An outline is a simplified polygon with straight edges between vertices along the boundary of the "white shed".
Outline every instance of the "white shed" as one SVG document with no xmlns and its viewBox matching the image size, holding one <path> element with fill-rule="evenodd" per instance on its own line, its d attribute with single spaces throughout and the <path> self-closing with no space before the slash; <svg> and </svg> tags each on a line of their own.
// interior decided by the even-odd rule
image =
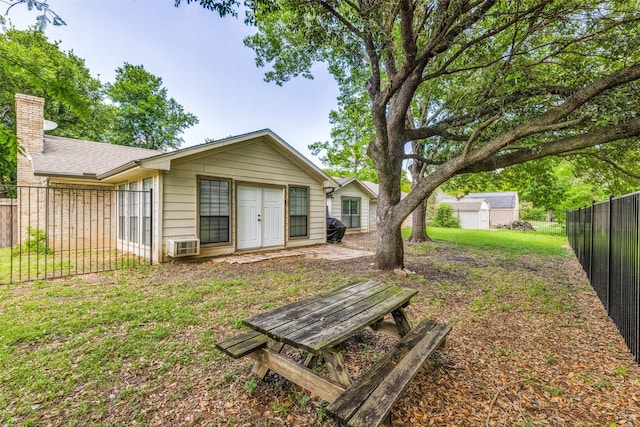
<svg viewBox="0 0 640 427">
<path fill-rule="evenodd" d="M 490 226 L 489 218 L 490 214 L 490 206 L 488 200 L 476 199 L 463 199 L 459 200 L 453 199 L 446 199 L 441 202 L 448 204 L 452 207 L 454 216 L 459 219 L 461 228 L 466 229 L 477 229 L 488 230 Z"/>
<path fill-rule="evenodd" d="M 502 225 L 509 224 L 519 219 L 519 200 L 518 193 L 514 191 L 515 192 L 493 192 L 469 193 L 466 197 L 466 199 L 477 199 L 489 201 L 490 206 L 490 226 L 494 228 Z"/>
</svg>

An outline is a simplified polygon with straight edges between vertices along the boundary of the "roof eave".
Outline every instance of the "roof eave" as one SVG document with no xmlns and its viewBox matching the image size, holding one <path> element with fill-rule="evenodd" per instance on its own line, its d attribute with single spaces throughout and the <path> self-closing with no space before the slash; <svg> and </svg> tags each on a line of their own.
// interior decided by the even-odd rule
<svg viewBox="0 0 640 427">
<path fill-rule="evenodd" d="M 313 172 L 325 188 L 336 188 L 341 186 L 336 181 L 325 172 L 310 161 L 276 134 L 269 129 L 264 129 L 228 138 L 178 150 L 138 160 L 136 164 L 141 167 L 149 169 L 170 170 L 172 161 L 183 157 L 194 155 L 211 150 L 215 150 L 245 141 L 262 137 L 268 137 L 273 141 L 287 153 L 289 157 L 293 159 L 308 170 Z M 122 172 L 127 167 L 122 167 L 116 170 L 106 173 L 105 176 L 110 176 L 116 173 Z"/>
<path fill-rule="evenodd" d="M 369 194 L 370 198 L 376 199 L 377 201 L 378 196 L 373 190 L 361 181 L 356 177 L 352 177 L 352 179 L 350 179 L 344 182 L 340 187 L 343 187 L 354 182 L 358 184 L 364 191 L 365 192 Z"/>
<path fill-rule="evenodd" d="M 32 172 L 36 176 L 62 178 L 81 179 L 94 180 L 98 181 L 99 179 L 95 173 L 67 173 L 51 171 L 35 170 Z"/>
</svg>

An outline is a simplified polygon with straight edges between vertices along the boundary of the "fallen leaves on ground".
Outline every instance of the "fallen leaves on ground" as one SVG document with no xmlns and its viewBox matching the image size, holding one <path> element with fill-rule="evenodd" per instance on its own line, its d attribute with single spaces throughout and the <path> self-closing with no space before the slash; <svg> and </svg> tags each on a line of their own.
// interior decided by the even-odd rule
<svg viewBox="0 0 640 427">
<path fill-rule="evenodd" d="M 346 281 L 370 279 L 385 280 L 420 290 L 407 310 L 413 319 L 431 318 L 452 326 L 446 345 L 412 381 L 391 412 L 396 426 L 640 426 L 640 370 L 572 255 L 550 257 L 529 255 L 517 258 L 484 253 L 445 243 L 432 243 L 425 250 L 407 251 L 406 268 L 411 274 L 382 273 L 372 270 L 370 257 L 343 262 L 285 257 L 252 264 L 232 265 L 217 262 L 181 263 L 150 268 L 148 283 L 193 282 L 214 276 L 232 280 L 236 278 L 257 283 L 253 303 L 246 303 L 245 316 L 261 310 L 259 294 L 277 291 L 279 274 L 296 275 L 310 287 L 288 294 L 286 302 Z M 272 373 L 257 383 L 250 374 L 250 359 L 232 360 L 220 355 L 196 354 L 185 364 L 178 359 L 172 367 L 160 369 L 154 360 L 132 360 L 128 368 L 116 373 L 113 383 L 97 385 L 87 381 L 60 398 L 55 411 L 41 415 L 40 425 L 68 425 L 65 411 L 92 398 L 103 402 L 104 412 L 87 414 L 86 424 L 173 426 L 336 426 L 324 413 L 325 402 Z M 345 342 L 347 367 L 353 376 L 365 375 L 367 370 L 395 341 L 372 331 L 364 331 Z M 188 328 L 178 338 L 187 345 L 208 336 L 218 338 L 237 333 L 235 325 L 240 319 L 226 319 L 225 323 L 210 321 L 204 326 Z M 348 236 L 342 244 L 357 248 L 373 248 L 375 235 Z M 97 275 L 93 286 L 111 278 Z"/>
</svg>

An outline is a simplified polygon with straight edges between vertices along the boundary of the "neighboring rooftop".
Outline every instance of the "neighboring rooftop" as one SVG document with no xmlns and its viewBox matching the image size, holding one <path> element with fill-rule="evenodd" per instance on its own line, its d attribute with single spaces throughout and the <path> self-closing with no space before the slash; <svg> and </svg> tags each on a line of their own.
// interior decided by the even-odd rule
<svg viewBox="0 0 640 427">
<path fill-rule="evenodd" d="M 509 208 L 518 208 L 518 192 L 482 192 L 480 193 L 470 193 L 464 198 L 469 199 L 484 199 L 488 201 L 492 209 Z"/>
<path fill-rule="evenodd" d="M 379 184 L 367 181 L 363 181 L 355 177 L 340 177 L 338 178 L 334 177 L 333 179 L 342 187 L 352 182 L 356 182 L 360 184 L 365 190 L 370 192 L 373 197 L 377 198 L 379 190 Z"/>
<path fill-rule="evenodd" d="M 156 156 L 164 153 L 159 151 L 127 146 L 68 138 L 55 136 L 45 135 L 43 153 L 30 153 L 32 160 L 34 173 L 38 175 L 52 175 L 65 176 L 92 177 L 111 170 L 130 162 Z"/>
<path fill-rule="evenodd" d="M 451 205 L 454 211 L 469 212 L 476 212 L 482 210 L 483 203 L 486 203 L 486 209 L 489 209 L 491 207 L 489 203 L 486 199 L 462 199 L 458 200 L 454 198 L 455 199 L 444 199 L 439 203 L 445 203 Z"/>
</svg>

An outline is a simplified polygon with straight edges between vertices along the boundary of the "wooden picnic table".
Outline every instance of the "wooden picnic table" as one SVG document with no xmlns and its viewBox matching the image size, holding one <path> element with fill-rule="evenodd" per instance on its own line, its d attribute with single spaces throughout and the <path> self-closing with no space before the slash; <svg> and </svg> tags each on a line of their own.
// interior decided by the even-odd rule
<svg viewBox="0 0 640 427">
<path fill-rule="evenodd" d="M 257 315 L 244 320 L 244 324 L 271 339 L 266 348 L 262 348 L 250 354 L 257 362 L 253 372 L 262 378 L 269 369 L 278 373 L 329 402 L 334 401 L 352 382 L 344 362 L 344 357 L 339 348 L 340 344 L 350 337 L 369 326 L 375 329 L 401 337 L 405 335 L 411 330 L 411 325 L 403 309 L 417 292 L 416 290 L 375 281 L 368 281 L 345 285 L 321 294 L 303 299 Z M 299 364 L 279 353 L 285 344 L 309 353 L 305 363 Z M 314 361 L 314 356 L 323 356 L 330 378 L 329 380 L 307 367 Z M 394 322 L 388 322 L 383 320 L 388 313 L 392 315 Z"/>
<path fill-rule="evenodd" d="M 330 403 L 326 412 L 344 425 L 351 427 L 372 427 L 391 423 L 391 408 L 402 392 L 433 352 L 442 347 L 451 328 L 433 321 L 425 321 L 413 328 L 403 310 L 418 291 L 376 281 L 368 281 L 345 285 L 248 318 L 242 322 L 253 330 L 224 340 L 216 344 L 217 348 L 234 358 L 249 356 L 256 360 L 253 371 L 261 380 L 270 369 Z M 359 376 L 353 383 L 346 367 L 341 344 L 347 339 L 367 327 L 401 338 L 399 342 L 365 374 Z M 281 351 L 285 344 L 308 354 L 303 362 L 298 362 Z M 323 357 L 329 378 L 309 368 L 318 357 Z M 393 321 L 384 320 L 390 313 Z"/>
</svg>

